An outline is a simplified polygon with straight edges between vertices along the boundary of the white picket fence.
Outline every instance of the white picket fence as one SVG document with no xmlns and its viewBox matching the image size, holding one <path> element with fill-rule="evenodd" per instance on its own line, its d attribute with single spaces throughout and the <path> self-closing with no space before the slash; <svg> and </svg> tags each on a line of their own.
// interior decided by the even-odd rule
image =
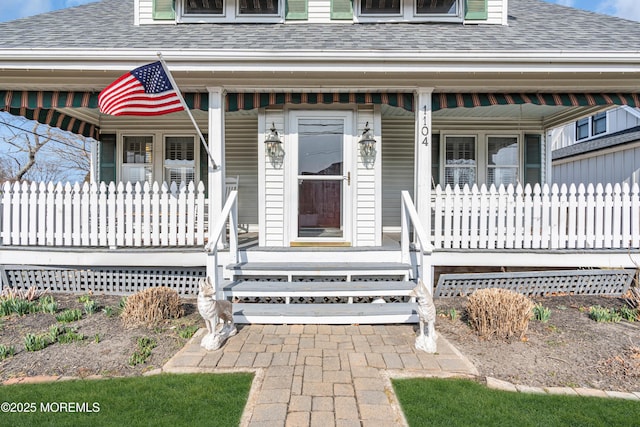
<svg viewBox="0 0 640 427">
<path fill-rule="evenodd" d="M 4 183 L 0 200 L 0 245 L 84 247 L 157 247 L 203 245 L 205 234 L 205 215 L 206 209 L 204 184 L 200 182 L 196 187 L 192 181 L 189 185 L 163 184 L 113 184 L 56 184 L 51 183 Z"/>
<path fill-rule="evenodd" d="M 503 186 L 454 188 L 437 186 L 432 194 L 432 236 L 434 248 L 476 249 L 627 249 L 640 247 L 640 191 L 637 183 L 631 189 L 628 184 L 575 186 L 535 185 L 533 189 L 529 186 Z"/>
</svg>

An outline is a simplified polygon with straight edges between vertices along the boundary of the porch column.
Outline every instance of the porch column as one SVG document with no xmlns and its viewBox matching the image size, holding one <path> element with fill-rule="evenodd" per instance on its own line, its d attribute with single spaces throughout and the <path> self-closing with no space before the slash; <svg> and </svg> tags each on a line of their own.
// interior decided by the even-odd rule
<svg viewBox="0 0 640 427">
<path fill-rule="evenodd" d="M 416 125 L 415 134 L 415 168 L 414 201 L 418 214 L 426 232 L 431 234 L 431 216 L 430 212 L 431 184 L 432 180 L 431 171 L 432 111 L 432 98 L 433 88 L 417 88 L 415 94 L 415 110 L 416 117 L 415 121 Z"/>
<path fill-rule="evenodd" d="M 215 170 L 209 158 L 208 165 L 209 220 L 209 240 L 215 238 L 211 234 L 212 228 L 221 214 L 224 202 L 223 198 L 225 193 L 225 168 L 224 161 L 225 157 L 224 140 L 225 133 L 224 124 L 225 102 L 224 98 L 225 94 L 224 89 L 220 87 L 208 87 L 209 102 L 208 119 L 208 148 L 217 166 Z M 213 278 L 216 273 L 216 267 L 212 261 L 214 257 L 209 257 L 207 264 L 207 275 Z"/>
</svg>

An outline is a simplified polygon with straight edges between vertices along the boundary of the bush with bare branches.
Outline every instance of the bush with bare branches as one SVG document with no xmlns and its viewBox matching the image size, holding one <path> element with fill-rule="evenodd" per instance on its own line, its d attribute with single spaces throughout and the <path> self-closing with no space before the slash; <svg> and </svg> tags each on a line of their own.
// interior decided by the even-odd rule
<svg viewBox="0 0 640 427">
<path fill-rule="evenodd" d="M 504 339 L 515 337 L 522 339 L 527 330 L 529 321 L 532 316 L 534 304 L 529 298 L 521 294 L 505 289 L 491 288 L 493 289 L 482 289 L 475 292 L 470 296 L 467 305 L 467 311 L 470 325 L 475 329 L 480 336 L 489 339 L 495 338 Z"/>
<path fill-rule="evenodd" d="M 153 326 L 158 324 L 165 320 L 173 318 L 178 318 L 184 315 L 184 310 L 177 292 L 165 287 L 156 287 L 143 290 L 127 298 L 121 317 L 125 326 L 130 327 L 138 326 L 142 325 L 147 326 Z"/>
</svg>

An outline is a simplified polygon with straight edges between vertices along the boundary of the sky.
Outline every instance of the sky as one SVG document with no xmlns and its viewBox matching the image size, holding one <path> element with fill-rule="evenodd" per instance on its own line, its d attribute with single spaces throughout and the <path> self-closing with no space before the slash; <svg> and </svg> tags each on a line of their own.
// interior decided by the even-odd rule
<svg viewBox="0 0 640 427">
<path fill-rule="evenodd" d="M 98 0 L 0 0 L 0 22 L 6 21 L 50 11 L 79 5 L 93 2 Z M 640 0 L 544 0 L 549 2 L 591 11 L 622 17 L 628 19 L 640 21 Z"/>
</svg>

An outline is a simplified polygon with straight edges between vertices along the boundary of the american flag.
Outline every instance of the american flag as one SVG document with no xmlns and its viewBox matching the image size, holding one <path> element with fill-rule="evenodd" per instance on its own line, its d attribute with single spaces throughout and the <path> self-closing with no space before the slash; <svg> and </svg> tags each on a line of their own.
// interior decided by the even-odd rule
<svg viewBox="0 0 640 427">
<path fill-rule="evenodd" d="M 184 110 L 180 96 L 172 85 L 161 62 L 159 61 L 135 69 L 122 76 L 107 87 L 99 95 L 98 101 L 100 112 L 116 116 L 120 115 L 147 116 L 161 115 Z"/>
</svg>

